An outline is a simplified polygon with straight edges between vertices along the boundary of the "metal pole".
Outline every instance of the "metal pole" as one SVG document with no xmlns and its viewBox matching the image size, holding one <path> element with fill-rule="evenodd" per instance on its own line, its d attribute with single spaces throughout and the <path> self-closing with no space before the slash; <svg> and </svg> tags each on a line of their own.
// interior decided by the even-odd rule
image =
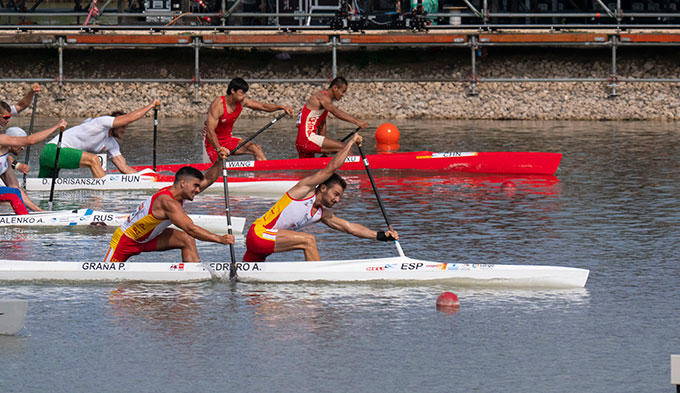
<svg viewBox="0 0 680 393">
<path fill-rule="evenodd" d="M 331 41 L 332 45 L 332 76 L 334 80 L 337 76 L 337 46 L 338 40 L 337 36 L 333 36 Z"/>
<path fill-rule="evenodd" d="M 221 21 L 221 25 L 224 26 L 226 25 L 226 19 L 227 19 L 225 15 L 226 4 L 226 0 L 222 0 L 221 3 L 221 10 L 220 8 L 221 14 L 221 18 L 220 16 Z"/>
<path fill-rule="evenodd" d="M 199 37 L 195 37 L 193 40 L 193 43 L 195 55 L 195 66 L 194 85 L 194 89 L 195 93 L 193 103 L 200 103 L 199 96 L 200 71 L 199 66 L 199 54 L 200 46 Z"/>
<path fill-rule="evenodd" d="M 63 82 L 64 77 L 63 74 L 63 55 L 64 41 L 64 37 L 59 37 L 58 40 L 58 94 L 56 100 L 58 101 L 62 101 L 65 99 L 62 94 Z"/>
<path fill-rule="evenodd" d="M 612 54 L 612 70 L 610 87 L 610 91 L 609 98 L 614 98 L 618 96 L 617 91 L 616 93 L 617 81 L 616 58 L 617 38 L 616 34 L 611 36 Z"/>
<path fill-rule="evenodd" d="M 470 89 L 467 96 L 477 96 L 478 94 L 476 91 L 476 63 L 475 52 L 477 48 L 477 36 L 471 36 L 470 44 L 471 50 L 471 68 L 470 85 Z"/>
</svg>

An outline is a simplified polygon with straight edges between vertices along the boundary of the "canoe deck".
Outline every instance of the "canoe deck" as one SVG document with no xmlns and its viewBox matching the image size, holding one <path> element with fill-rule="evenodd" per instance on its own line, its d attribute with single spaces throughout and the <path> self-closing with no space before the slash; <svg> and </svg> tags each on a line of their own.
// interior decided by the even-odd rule
<svg viewBox="0 0 680 393">
<path fill-rule="evenodd" d="M 88 209 L 75 209 L 69 210 L 46 212 L 33 212 L 27 215 L 5 214 L 0 215 L 0 227 L 58 227 L 87 226 L 103 223 L 108 227 L 116 228 L 124 223 L 130 214 L 125 213 L 105 212 Z M 214 215 L 199 215 L 189 214 L 188 216 L 198 225 L 214 233 L 223 234 L 227 233 L 227 223 L 226 216 Z M 235 233 L 242 233 L 245 225 L 245 217 L 232 217 L 232 231 Z"/>
</svg>

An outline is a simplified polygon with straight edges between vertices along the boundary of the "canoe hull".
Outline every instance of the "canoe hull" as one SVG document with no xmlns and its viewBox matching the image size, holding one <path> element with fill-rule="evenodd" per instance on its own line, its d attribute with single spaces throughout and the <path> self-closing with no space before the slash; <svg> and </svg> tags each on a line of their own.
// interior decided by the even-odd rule
<svg viewBox="0 0 680 393">
<path fill-rule="evenodd" d="M 558 153 L 536 152 L 454 152 L 438 153 L 427 151 L 370 155 L 366 156 L 372 169 L 400 169 L 470 173 L 496 174 L 553 175 L 558 169 L 562 154 Z M 319 157 L 317 158 L 256 161 L 228 161 L 230 171 L 264 171 L 287 170 L 314 170 L 324 168 L 332 157 Z M 348 156 L 340 170 L 365 170 L 360 156 Z M 208 168 L 211 164 L 195 163 L 193 164 L 163 165 L 157 166 L 157 171 L 176 171 L 183 166 L 189 165 L 203 171 Z M 148 170 L 148 166 L 136 166 L 135 170 Z"/>
<path fill-rule="evenodd" d="M 127 220 L 128 214 L 98 211 L 90 209 L 77 209 L 52 212 L 37 212 L 26 215 L 16 215 L 12 214 L 0 215 L 0 227 L 59 227 L 88 226 L 103 223 L 107 226 L 115 228 L 121 225 Z M 208 215 L 197 215 L 189 214 L 188 216 L 198 225 L 214 233 L 223 234 L 227 233 L 227 225 L 226 216 Z M 242 233 L 245 225 L 245 217 L 232 217 L 232 229 L 234 233 Z"/>
<path fill-rule="evenodd" d="M 575 268 L 551 266 L 477 264 L 465 264 L 424 261 L 408 258 L 395 257 L 389 258 L 316 262 L 287 262 L 237 263 L 238 280 L 246 282 L 364 282 L 368 281 L 409 282 L 443 282 L 486 287 L 570 288 L 584 287 L 589 274 L 588 270 Z M 119 263 L 18 261 L 0 260 L 0 281 L 55 280 L 90 281 L 159 281 L 164 282 L 218 280 L 229 280 L 229 263 L 221 262 L 188 263 L 174 262 L 133 262 Z"/>
<path fill-rule="evenodd" d="M 106 191 L 157 190 L 172 185 L 174 177 L 170 176 L 126 175 L 108 175 L 103 178 L 58 178 L 55 183 L 55 191 L 62 191 L 85 190 Z M 296 180 L 286 179 L 268 179 L 230 178 L 228 185 L 230 194 L 241 195 L 281 196 L 298 182 Z M 50 191 L 51 185 L 51 179 L 39 178 L 28 178 L 26 185 L 27 191 Z M 223 192 L 224 187 L 221 178 L 203 192 Z"/>
</svg>

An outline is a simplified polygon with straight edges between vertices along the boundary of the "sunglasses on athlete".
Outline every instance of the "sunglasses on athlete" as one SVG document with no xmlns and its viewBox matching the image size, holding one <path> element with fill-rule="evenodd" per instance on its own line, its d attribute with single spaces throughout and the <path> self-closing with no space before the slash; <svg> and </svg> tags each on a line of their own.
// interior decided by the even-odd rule
<svg viewBox="0 0 680 393">
<path fill-rule="evenodd" d="M 10 114 L 4 114 L 6 115 L 2 115 L 2 117 L 4 120 L 8 120 L 13 116 Z"/>
</svg>

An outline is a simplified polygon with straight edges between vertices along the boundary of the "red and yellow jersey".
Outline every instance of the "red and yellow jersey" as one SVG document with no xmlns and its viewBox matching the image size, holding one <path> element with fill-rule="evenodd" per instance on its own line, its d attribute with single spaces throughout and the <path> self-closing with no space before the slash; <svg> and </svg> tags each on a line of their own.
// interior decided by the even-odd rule
<svg viewBox="0 0 680 393">
<path fill-rule="evenodd" d="M 173 194 L 170 192 L 169 187 L 165 187 L 141 203 L 135 212 L 130 215 L 127 219 L 115 232 L 112 239 L 112 245 L 116 245 L 120 237 L 124 235 L 130 239 L 138 243 L 146 243 L 158 236 L 171 225 L 170 219 L 159 219 L 153 215 L 152 206 L 156 199 L 161 195 L 167 195 L 174 198 Z"/>
<path fill-rule="evenodd" d="M 287 192 L 269 211 L 255 221 L 253 225 L 263 227 L 267 229 L 276 229 L 297 230 L 303 227 L 314 223 L 320 220 L 323 214 L 323 207 L 319 207 L 312 215 L 313 206 L 316 199 L 316 194 L 306 199 L 293 199 Z"/>
</svg>

